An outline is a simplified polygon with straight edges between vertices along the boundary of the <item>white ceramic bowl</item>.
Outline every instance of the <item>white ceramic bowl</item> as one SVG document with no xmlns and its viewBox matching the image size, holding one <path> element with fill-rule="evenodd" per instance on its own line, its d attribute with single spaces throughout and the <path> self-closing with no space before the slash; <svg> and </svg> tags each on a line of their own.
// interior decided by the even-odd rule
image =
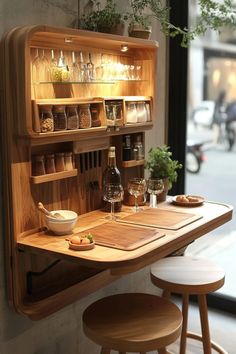
<svg viewBox="0 0 236 354">
<path fill-rule="evenodd" d="M 70 234 L 72 231 L 77 221 L 78 217 L 77 213 L 73 211 L 67 210 L 55 210 L 51 212 L 54 213 L 60 213 L 66 219 L 56 219 L 52 217 L 45 215 L 45 221 L 47 226 L 49 230 L 53 231 L 55 234 L 60 235 Z"/>
</svg>

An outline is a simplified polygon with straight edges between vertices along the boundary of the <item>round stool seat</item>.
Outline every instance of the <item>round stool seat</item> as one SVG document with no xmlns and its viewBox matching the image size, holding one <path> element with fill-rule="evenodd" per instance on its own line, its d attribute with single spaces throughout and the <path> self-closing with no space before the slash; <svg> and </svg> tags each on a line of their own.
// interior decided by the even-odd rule
<svg viewBox="0 0 236 354">
<path fill-rule="evenodd" d="M 121 352 L 146 352 L 163 348 L 172 343 L 178 338 L 181 332 L 182 318 L 181 312 L 178 307 L 166 299 L 154 295 L 139 293 L 128 293 L 115 295 L 103 298 L 90 305 L 84 312 L 83 317 L 83 325 L 85 334 L 92 340 L 104 348 L 112 349 Z"/>
<path fill-rule="evenodd" d="M 191 257 L 179 256 L 175 257 L 167 257 L 156 262 L 151 269 L 151 279 L 154 284 L 162 289 L 168 290 L 170 292 L 194 294 L 205 294 L 216 291 L 218 289 L 223 286 L 224 282 L 225 274 L 223 269 L 213 262 L 209 260 Z"/>
</svg>

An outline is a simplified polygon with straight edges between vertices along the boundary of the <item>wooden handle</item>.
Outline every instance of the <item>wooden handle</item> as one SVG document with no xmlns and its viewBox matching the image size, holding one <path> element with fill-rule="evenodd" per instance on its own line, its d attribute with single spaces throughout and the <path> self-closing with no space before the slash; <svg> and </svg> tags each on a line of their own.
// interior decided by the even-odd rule
<svg viewBox="0 0 236 354">
<path fill-rule="evenodd" d="M 38 209 L 46 215 L 49 216 L 54 217 L 54 215 L 45 208 L 41 202 L 39 202 L 38 205 Z"/>
</svg>

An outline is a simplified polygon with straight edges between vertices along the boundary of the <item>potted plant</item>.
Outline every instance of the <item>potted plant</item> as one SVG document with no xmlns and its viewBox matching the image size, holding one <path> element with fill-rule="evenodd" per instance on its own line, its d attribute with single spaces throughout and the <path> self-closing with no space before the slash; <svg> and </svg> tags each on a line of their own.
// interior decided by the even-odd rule
<svg viewBox="0 0 236 354">
<path fill-rule="evenodd" d="M 124 19 L 129 22 L 128 30 L 129 36 L 134 37 L 149 39 L 151 35 L 152 30 L 151 21 L 150 15 L 146 14 L 145 11 L 147 7 L 148 3 L 148 1 L 144 0 L 130 0 L 129 5 L 130 3 L 130 12 L 125 13 Z"/>
<path fill-rule="evenodd" d="M 124 31 L 124 25 L 123 16 L 117 9 L 116 4 L 114 0 L 106 0 L 105 6 L 101 9 L 100 2 L 91 0 L 91 6 L 89 10 L 80 17 L 79 22 L 79 28 L 92 31 L 99 32 L 109 33 L 122 35 Z"/>
<path fill-rule="evenodd" d="M 171 188 L 173 183 L 176 182 L 178 174 L 177 175 L 177 170 L 182 168 L 182 164 L 177 161 L 172 159 L 172 153 L 173 152 L 169 151 L 170 147 L 165 145 L 154 148 L 151 148 L 148 153 L 148 156 L 145 167 L 150 173 L 150 178 L 158 178 L 163 179 L 165 188 L 163 192 L 158 196 L 158 201 L 165 201 L 167 193 Z"/>
</svg>

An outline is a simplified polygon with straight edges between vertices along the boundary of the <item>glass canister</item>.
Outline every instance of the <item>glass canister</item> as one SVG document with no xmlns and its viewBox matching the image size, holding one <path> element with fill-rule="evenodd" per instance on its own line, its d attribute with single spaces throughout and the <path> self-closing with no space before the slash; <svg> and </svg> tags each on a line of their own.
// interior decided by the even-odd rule
<svg viewBox="0 0 236 354">
<path fill-rule="evenodd" d="M 146 122 L 147 120 L 147 113 L 145 105 L 145 102 L 140 101 L 136 103 L 137 115 L 137 122 Z"/>
<path fill-rule="evenodd" d="M 72 105 L 67 107 L 67 129 L 71 130 L 80 128 L 79 127 L 79 120 L 77 108 L 77 105 Z"/>
<path fill-rule="evenodd" d="M 38 155 L 34 156 L 32 160 L 33 160 L 32 165 L 32 175 L 35 176 L 43 175 L 47 172 L 45 171 L 44 156 L 42 155 Z"/>
<path fill-rule="evenodd" d="M 97 127 L 101 126 L 101 121 L 99 117 L 99 110 L 95 105 L 91 105 L 90 109 L 91 115 L 91 121 L 92 127 Z"/>
<path fill-rule="evenodd" d="M 73 168 L 72 152 L 65 152 L 64 156 L 65 164 L 65 170 L 68 171 L 69 171 L 73 170 L 74 166 Z"/>
<path fill-rule="evenodd" d="M 137 123 L 137 114 L 136 103 L 134 102 L 128 102 L 127 105 L 126 119 L 127 123 Z"/>
<path fill-rule="evenodd" d="M 39 110 L 40 112 L 40 129 L 42 133 L 50 132 L 54 131 L 54 120 L 52 112 L 52 106 L 50 105 L 46 105 L 44 106 L 40 106 Z"/>
<path fill-rule="evenodd" d="M 61 172 L 65 171 L 64 155 L 64 153 L 56 153 L 55 156 L 55 164 L 56 172 Z"/>
<path fill-rule="evenodd" d="M 57 131 L 66 130 L 67 128 L 67 119 L 65 110 L 65 106 L 61 105 L 57 105 L 59 106 L 54 106 L 53 110 L 54 126 L 54 130 Z"/>
<path fill-rule="evenodd" d="M 45 165 L 46 173 L 48 174 L 55 173 L 56 171 L 55 165 L 55 161 L 54 154 L 47 154 L 45 157 Z"/>
<path fill-rule="evenodd" d="M 90 128 L 91 126 L 91 117 L 90 108 L 90 104 L 82 104 L 80 105 L 79 106 L 79 127 L 82 129 Z"/>
</svg>

